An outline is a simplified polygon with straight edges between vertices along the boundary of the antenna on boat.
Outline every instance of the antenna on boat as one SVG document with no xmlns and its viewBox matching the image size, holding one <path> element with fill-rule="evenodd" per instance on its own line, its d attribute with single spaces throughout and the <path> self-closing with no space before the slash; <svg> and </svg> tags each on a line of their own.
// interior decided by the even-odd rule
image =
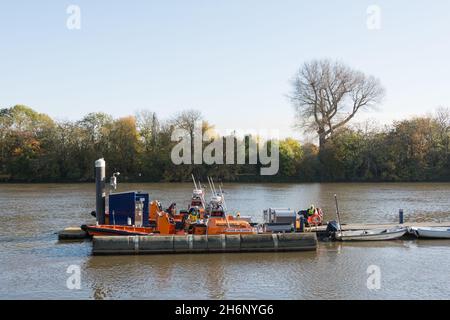
<svg viewBox="0 0 450 320">
<path fill-rule="evenodd" d="M 211 181 L 211 179 L 208 175 L 207 178 L 211 192 L 214 196 L 215 195 L 215 191 L 214 191 Z"/>
<path fill-rule="evenodd" d="M 221 193 L 221 197 L 223 205 L 224 212 L 227 223 L 228 228 L 230 228 L 230 225 L 227 212 L 227 207 L 225 201 L 224 195 L 222 191 L 222 189 L 219 185 L 219 187 Z"/>
<path fill-rule="evenodd" d="M 223 202 L 224 210 L 228 210 L 227 209 L 224 196 L 221 186 L 219 186 L 220 194 Z"/>
<path fill-rule="evenodd" d="M 211 176 L 211 181 L 214 189 L 214 193 L 217 195 L 218 195 L 217 190 L 214 183 L 213 179 Z"/>
<path fill-rule="evenodd" d="M 214 195 L 216 195 L 216 191 L 215 186 L 213 180 L 213 179 L 214 178 L 210 177 L 211 184 L 213 189 Z"/>
<path fill-rule="evenodd" d="M 334 194 L 336 209 L 336 213 L 338 221 L 339 226 L 339 230 L 342 235 L 342 229 L 340 219 L 340 215 L 338 205 L 337 195 L 335 194 Z"/>
<path fill-rule="evenodd" d="M 208 182 L 212 195 L 214 195 L 214 191 L 212 186 L 211 181 L 209 176 L 207 176 Z"/>
<path fill-rule="evenodd" d="M 199 191 L 200 190 L 202 191 L 201 196 L 202 205 L 205 209 L 206 208 L 206 204 L 205 195 L 204 188 L 203 190 L 201 182 L 202 181 L 198 180 Z"/>
<path fill-rule="evenodd" d="M 191 176 L 192 177 L 195 189 L 198 189 L 197 186 L 194 175 L 192 173 Z"/>
</svg>

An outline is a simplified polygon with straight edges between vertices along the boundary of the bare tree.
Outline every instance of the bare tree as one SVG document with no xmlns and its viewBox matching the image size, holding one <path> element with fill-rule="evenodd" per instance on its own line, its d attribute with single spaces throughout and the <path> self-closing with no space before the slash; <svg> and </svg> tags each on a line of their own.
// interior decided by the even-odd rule
<svg viewBox="0 0 450 320">
<path fill-rule="evenodd" d="M 450 108 L 441 106 L 437 108 L 435 117 L 434 118 L 438 125 L 440 138 L 445 150 L 447 156 L 449 155 L 450 145 Z"/>
<path fill-rule="evenodd" d="M 303 128 L 306 131 L 313 131 L 317 133 L 319 138 L 319 146 L 322 147 L 329 138 L 332 137 L 335 130 L 347 124 L 355 115 L 361 109 L 374 106 L 381 101 L 384 95 L 384 90 L 379 81 L 372 76 L 368 76 L 341 63 L 328 60 L 315 60 L 306 63 L 300 69 L 292 82 L 293 87 L 293 91 L 290 97 L 296 111 L 299 122 L 298 126 Z"/>
<path fill-rule="evenodd" d="M 447 134 L 450 129 L 450 108 L 449 108 L 441 106 L 437 108 L 436 111 L 435 119 L 441 128 L 442 128 Z"/>
<path fill-rule="evenodd" d="M 153 112 L 146 110 L 141 110 L 136 113 L 136 124 L 140 135 L 143 141 L 146 151 L 149 151 L 156 148 L 157 142 L 157 137 L 160 130 L 160 123 L 155 112 Z"/>
<path fill-rule="evenodd" d="M 194 131 L 197 122 L 201 121 L 202 120 L 202 116 L 200 111 L 191 109 L 190 110 L 186 110 L 181 112 L 182 113 L 177 114 L 173 120 L 173 123 L 175 127 L 186 130 L 189 134 L 190 138 L 193 139 Z"/>
<path fill-rule="evenodd" d="M 189 109 L 181 112 L 176 115 L 171 122 L 174 127 L 185 130 L 191 142 L 191 155 L 194 155 L 195 149 L 195 145 L 194 141 L 195 131 L 196 126 L 199 125 L 203 118 L 201 112 L 193 109 Z M 200 138 L 202 137 L 197 137 Z"/>
</svg>

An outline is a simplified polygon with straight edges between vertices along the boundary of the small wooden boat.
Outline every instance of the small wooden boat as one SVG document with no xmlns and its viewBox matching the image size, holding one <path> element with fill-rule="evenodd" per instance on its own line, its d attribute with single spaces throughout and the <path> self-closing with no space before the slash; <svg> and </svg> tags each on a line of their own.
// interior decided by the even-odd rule
<svg viewBox="0 0 450 320">
<path fill-rule="evenodd" d="M 366 230 L 344 231 L 336 231 L 335 235 L 335 239 L 342 241 L 379 241 L 392 240 L 397 239 L 401 237 L 407 232 L 407 228 L 403 227 L 396 227 L 389 229 L 370 229 Z"/>
<path fill-rule="evenodd" d="M 341 226 L 339 209 L 338 205 L 337 196 L 335 193 L 334 198 L 335 196 L 336 213 L 338 220 L 336 226 L 332 225 L 327 227 L 327 230 L 334 230 L 334 239 L 342 241 L 381 241 L 392 240 L 397 239 L 403 236 L 409 230 L 405 227 L 398 226 L 393 228 L 387 229 L 376 229 L 356 230 L 342 231 Z"/>
<path fill-rule="evenodd" d="M 407 231 L 412 234 L 419 238 L 425 238 L 444 239 L 450 239 L 450 227 L 412 227 Z"/>
</svg>

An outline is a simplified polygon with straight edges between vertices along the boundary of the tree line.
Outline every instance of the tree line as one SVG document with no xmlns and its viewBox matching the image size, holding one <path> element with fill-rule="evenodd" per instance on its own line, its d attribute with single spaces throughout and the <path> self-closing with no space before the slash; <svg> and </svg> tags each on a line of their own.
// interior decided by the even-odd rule
<svg viewBox="0 0 450 320">
<path fill-rule="evenodd" d="M 0 109 L 0 181 L 91 181 L 94 177 L 94 160 L 103 157 L 107 162 L 107 173 L 121 171 L 121 179 L 131 181 L 189 181 L 193 173 L 201 179 L 208 175 L 224 181 L 404 181 L 450 181 L 450 155 L 449 151 L 450 109 L 439 108 L 435 114 L 397 121 L 381 128 L 376 126 L 352 124 L 354 117 L 360 110 L 375 107 L 382 101 L 385 91 L 378 79 L 348 66 L 341 62 L 324 59 L 309 61 L 299 68 L 292 80 L 292 90 L 289 96 L 295 111 L 298 128 L 306 132 L 313 132 L 318 140 L 318 145 L 311 143 L 302 144 L 294 138 L 265 142 L 267 147 L 273 143 L 279 144 L 279 170 L 276 176 L 260 176 L 261 161 L 247 161 L 254 158 L 254 144 L 261 142 L 261 137 L 250 135 L 238 138 L 240 146 L 244 145 L 246 161 L 242 164 L 191 164 L 175 165 L 171 160 L 171 153 L 177 142 L 172 140 L 172 132 L 182 128 L 192 143 L 196 124 L 201 122 L 202 133 L 210 131 L 215 127 L 204 119 L 198 110 L 185 110 L 166 120 L 161 120 L 155 112 L 141 111 L 132 116 L 116 119 L 105 113 L 90 113 L 78 121 L 56 121 L 23 105 Z"/>
<path fill-rule="evenodd" d="M 450 111 L 441 107 L 435 114 L 398 121 L 383 127 L 367 125 L 345 125 L 333 130 L 333 134 L 319 145 L 308 143 L 302 145 L 297 139 L 289 138 L 274 142 L 279 144 L 279 173 L 274 176 L 259 176 L 260 164 L 206 165 L 174 165 L 169 154 L 176 143 L 170 139 L 175 128 L 182 128 L 190 132 L 195 122 L 203 121 L 203 130 L 212 129 L 212 125 L 203 119 L 200 111 L 186 110 L 167 120 L 161 120 L 155 112 L 141 111 L 132 116 L 115 119 L 106 113 L 91 113 L 77 121 L 57 121 L 26 106 L 17 105 L 10 108 L 0 109 L 0 181 L 42 182 L 84 182 L 94 180 L 94 161 L 102 156 L 106 159 L 108 175 L 116 171 L 121 171 L 121 180 L 158 182 L 163 181 L 189 181 L 192 173 L 200 177 L 211 176 L 223 181 L 290 181 L 295 182 L 332 181 L 450 181 Z M 245 141 L 248 147 L 250 140 L 259 137 L 246 136 Z M 247 147 L 246 156 L 250 153 Z"/>
</svg>

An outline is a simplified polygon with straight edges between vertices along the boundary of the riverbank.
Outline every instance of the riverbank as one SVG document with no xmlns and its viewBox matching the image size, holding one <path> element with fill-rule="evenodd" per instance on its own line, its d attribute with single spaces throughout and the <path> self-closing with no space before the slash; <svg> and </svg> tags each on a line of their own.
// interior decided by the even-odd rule
<svg viewBox="0 0 450 320">
<path fill-rule="evenodd" d="M 449 179 L 420 180 L 351 180 L 301 180 L 270 177 L 261 176 L 254 180 L 250 179 L 233 180 L 219 179 L 213 177 L 217 183 L 238 184 L 309 184 L 326 183 L 347 184 L 351 183 L 366 184 L 383 183 L 392 184 L 413 183 L 411 184 L 430 183 L 450 183 Z M 17 184 L 75 184 L 91 184 L 95 183 L 95 179 L 81 180 L 83 181 L 75 180 L 41 180 L 37 181 L 9 180 L 0 180 L 0 185 Z M 120 176 L 120 183 L 137 184 L 151 184 L 160 183 L 169 184 L 192 183 L 192 180 L 187 179 L 182 181 L 163 181 L 165 180 L 154 181 L 142 179 L 124 179 Z"/>
</svg>

